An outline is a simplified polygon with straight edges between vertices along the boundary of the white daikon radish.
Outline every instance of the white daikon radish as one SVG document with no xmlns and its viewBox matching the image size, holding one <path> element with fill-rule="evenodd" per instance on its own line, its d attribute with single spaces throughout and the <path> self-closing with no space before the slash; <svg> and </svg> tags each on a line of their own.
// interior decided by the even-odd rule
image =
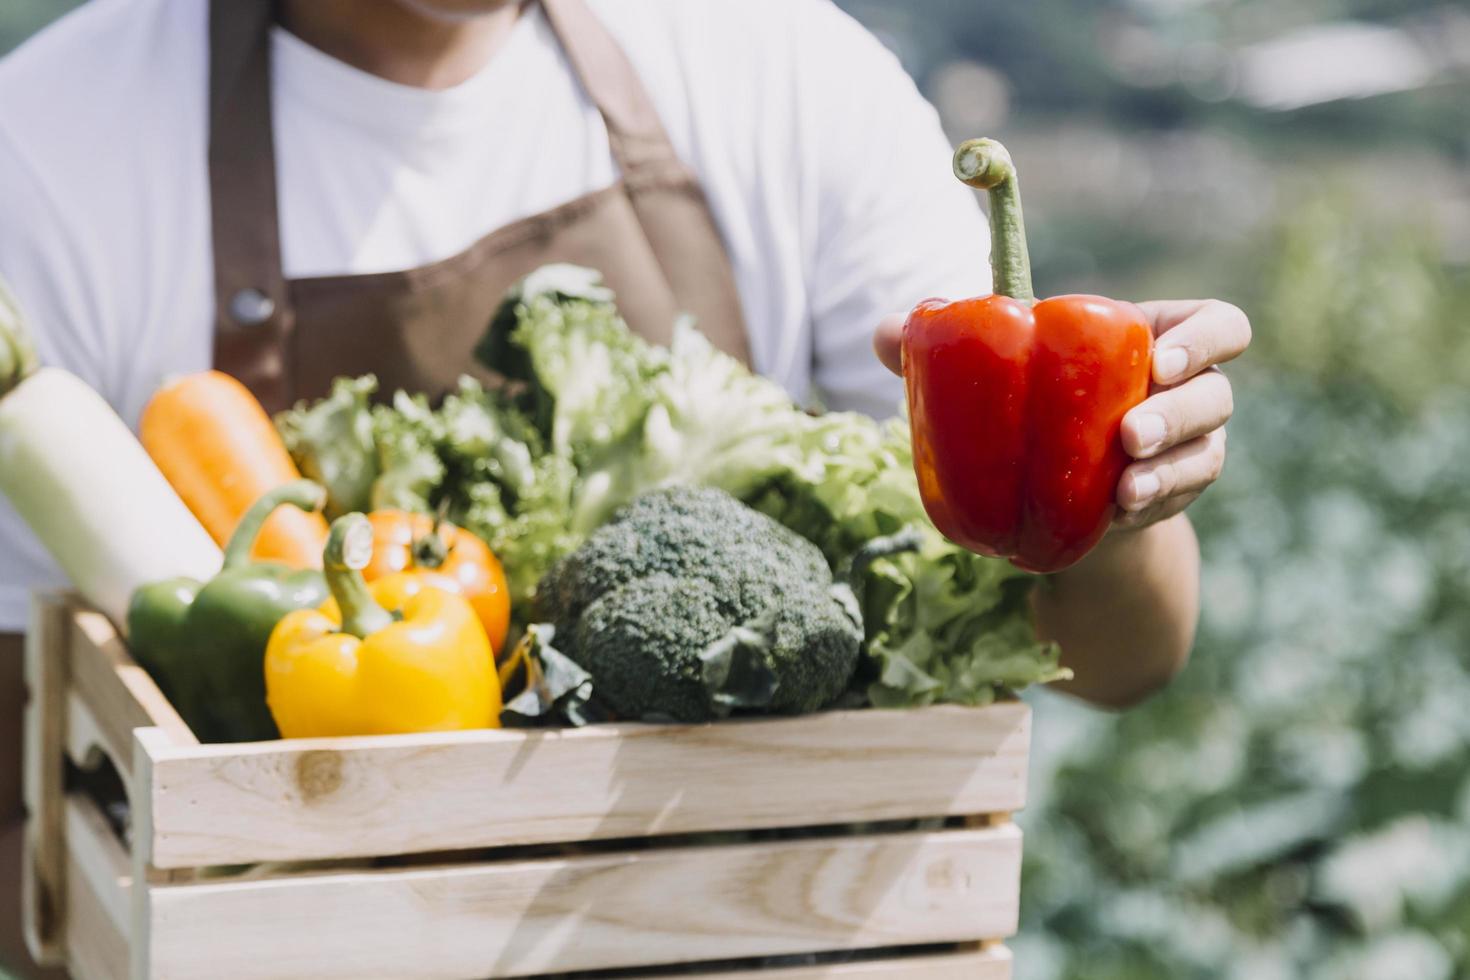
<svg viewBox="0 0 1470 980">
<path fill-rule="evenodd" d="M 97 393 L 74 375 L 59 369 L 39 367 L 17 304 L 0 282 L 0 489 L 86 599 L 123 629 L 131 595 L 140 585 L 181 575 L 206 580 L 221 567 L 221 551 L 164 478 L 131 431 Z"/>
</svg>

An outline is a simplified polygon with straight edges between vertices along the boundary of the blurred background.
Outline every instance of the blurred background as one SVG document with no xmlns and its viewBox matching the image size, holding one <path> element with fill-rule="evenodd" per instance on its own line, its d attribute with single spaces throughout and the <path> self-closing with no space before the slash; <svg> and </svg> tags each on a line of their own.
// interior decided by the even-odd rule
<svg viewBox="0 0 1470 980">
<path fill-rule="evenodd" d="M 1193 664 L 1168 692 L 1126 715 L 1099 714 L 1043 692 L 1028 696 L 1038 709 L 1021 936 L 1015 942 L 1018 980 L 1442 980 L 1470 976 L 1470 422 L 1470 8 L 1460 0 L 840 0 L 896 51 L 939 110 L 954 138 L 991 134 L 1006 141 L 1022 168 L 1038 294 L 1092 290 L 1130 299 L 1219 295 L 1247 309 L 1257 333 L 1250 356 L 1232 369 L 1238 404 L 1225 479 L 1191 511 L 1205 546 L 1205 611 Z M 5 0 L 0 6 L 0 54 L 75 3 L 64 0 Z"/>
</svg>

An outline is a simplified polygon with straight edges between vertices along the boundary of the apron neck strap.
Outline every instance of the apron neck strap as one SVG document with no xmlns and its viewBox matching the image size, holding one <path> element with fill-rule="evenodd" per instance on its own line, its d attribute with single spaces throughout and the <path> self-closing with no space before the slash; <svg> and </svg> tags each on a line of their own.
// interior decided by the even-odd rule
<svg viewBox="0 0 1470 980">
<path fill-rule="evenodd" d="M 286 316 L 288 299 L 282 265 L 278 218 L 270 81 L 270 29 L 276 5 L 268 0 L 212 0 L 209 15 L 209 163 L 218 324 L 255 327 Z"/>
<path fill-rule="evenodd" d="M 611 152 L 627 179 L 649 169 L 660 170 L 678 157 L 647 91 L 621 47 L 583 0 L 540 0 L 547 18 L 584 90 L 603 118 L 607 130 Z"/>
</svg>

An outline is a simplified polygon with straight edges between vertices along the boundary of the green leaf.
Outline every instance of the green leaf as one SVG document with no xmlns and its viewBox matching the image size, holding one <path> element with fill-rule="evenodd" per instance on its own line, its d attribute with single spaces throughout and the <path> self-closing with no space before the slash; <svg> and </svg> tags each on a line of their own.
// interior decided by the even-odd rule
<svg viewBox="0 0 1470 980">
<path fill-rule="evenodd" d="M 525 687 L 502 707 L 502 722 L 511 728 L 550 724 L 565 724 L 577 727 L 608 720 L 607 712 L 595 702 L 591 675 L 554 646 L 555 628 L 549 624 L 531 624 L 521 640 L 524 649 L 515 653 L 527 657 Z"/>
<path fill-rule="evenodd" d="M 378 386 L 375 376 L 368 375 L 358 378 L 340 378 L 335 381 L 330 396 L 312 405 L 302 404 L 277 416 L 276 425 L 303 476 L 325 486 L 328 496 L 325 513 L 331 518 L 371 508 L 373 486 L 379 475 L 378 448 L 370 401 Z"/>
<path fill-rule="evenodd" d="M 699 656 L 702 666 L 702 682 L 719 714 L 723 716 L 736 709 L 760 709 L 770 706 L 778 685 L 778 678 L 771 664 L 770 652 L 775 642 L 776 612 L 775 608 L 752 622 L 735 626 L 724 636 L 709 645 Z"/>
</svg>

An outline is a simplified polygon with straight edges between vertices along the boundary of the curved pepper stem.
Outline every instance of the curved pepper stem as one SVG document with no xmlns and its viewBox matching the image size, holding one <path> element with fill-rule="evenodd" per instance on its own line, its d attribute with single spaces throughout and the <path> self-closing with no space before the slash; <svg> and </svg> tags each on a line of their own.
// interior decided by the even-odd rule
<svg viewBox="0 0 1470 980">
<path fill-rule="evenodd" d="M 424 535 L 415 539 L 411 544 L 411 557 L 416 568 L 436 570 L 442 567 L 447 560 L 451 549 L 441 533 L 441 526 L 446 523 L 448 503 L 447 497 L 436 510 L 431 527 Z"/>
<path fill-rule="evenodd" d="M 263 494 L 246 512 L 232 534 L 224 552 L 223 566 L 226 570 L 247 564 L 257 538 L 265 522 L 278 507 L 289 504 L 307 512 L 319 511 L 326 501 L 326 491 L 322 486 L 312 481 L 303 479 L 286 483 Z"/>
<path fill-rule="evenodd" d="M 362 513 L 350 513 L 332 522 L 323 556 L 324 576 L 341 612 L 341 631 L 363 639 L 395 623 L 393 615 L 378 604 L 369 591 L 361 571 L 370 562 L 373 548 L 373 529 Z"/>
<path fill-rule="evenodd" d="M 0 398 L 7 394 L 38 369 L 39 361 L 32 342 L 21 315 L 18 304 L 3 282 L 0 280 Z"/>
<path fill-rule="evenodd" d="M 953 169 L 957 178 L 968 185 L 988 192 L 991 235 L 991 261 L 994 279 L 994 292 L 1028 304 L 1035 301 L 1016 169 L 1009 153 L 1000 142 L 988 138 L 967 140 L 959 146 L 953 158 Z"/>
</svg>

